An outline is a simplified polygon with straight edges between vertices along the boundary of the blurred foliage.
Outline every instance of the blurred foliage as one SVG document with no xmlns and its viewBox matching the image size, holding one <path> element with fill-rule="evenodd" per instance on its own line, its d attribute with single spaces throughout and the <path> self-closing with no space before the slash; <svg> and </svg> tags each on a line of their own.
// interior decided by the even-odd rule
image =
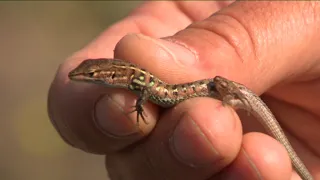
<svg viewBox="0 0 320 180">
<path fill-rule="evenodd" d="M 46 103 L 48 89 L 59 64 L 68 56 L 85 45 L 111 24 L 123 17 L 141 2 L 128 1 L 84 2 L 44 1 L 22 2 L 24 1 L 7 2 L 1 1 L 0 6 L 0 52 L 1 56 L 0 63 L 1 100 L 0 107 L 1 116 L 0 125 L 0 180 L 17 180 L 21 179 L 28 180 L 66 180 L 75 179 L 79 180 L 96 179 L 108 179 L 105 169 L 103 156 L 91 155 L 70 147 L 63 142 L 52 126 L 48 118 Z"/>
</svg>

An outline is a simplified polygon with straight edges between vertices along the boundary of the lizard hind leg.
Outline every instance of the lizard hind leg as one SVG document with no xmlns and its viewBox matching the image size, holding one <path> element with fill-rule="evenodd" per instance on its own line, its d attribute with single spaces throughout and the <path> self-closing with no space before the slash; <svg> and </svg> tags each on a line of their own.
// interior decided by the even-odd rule
<svg viewBox="0 0 320 180">
<path fill-rule="evenodd" d="M 248 101 L 244 98 L 238 97 L 238 94 L 230 94 L 225 96 L 224 96 L 222 101 L 222 105 L 224 106 L 228 105 L 235 109 L 243 109 L 247 111 L 247 115 L 249 116 L 251 112 L 251 108 L 247 108 L 251 106 Z"/>
<path fill-rule="evenodd" d="M 136 125 L 139 126 L 140 118 L 141 117 L 144 123 L 147 124 L 148 124 L 148 121 L 144 118 L 147 117 L 148 117 L 145 113 L 142 105 L 139 105 L 137 102 L 136 105 L 132 106 L 133 110 L 127 113 L 128 114 L 136 112 L 137 114 Z"/>
<path fill-rule="evenodd" d="M 222 100 L 222 104 L 223 106 L 227 106 L 236 107 L 237 105 L 235 101 L 233 100 L 235 100 L 233 95 L 228 95 L 224 96 Z"/>
</svg>

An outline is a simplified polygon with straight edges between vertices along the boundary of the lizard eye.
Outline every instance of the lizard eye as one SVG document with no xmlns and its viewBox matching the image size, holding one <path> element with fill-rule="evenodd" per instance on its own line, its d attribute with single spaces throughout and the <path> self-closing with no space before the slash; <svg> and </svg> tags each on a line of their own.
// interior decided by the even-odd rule
<svg viewBox="0 0 320 180">
<path fill-rule="evenodd" d="M 116 74 L 114 72 L 111 77 L 113 80 L 115 78 Z"/>
<path fill-rule="evenodd" d="M 93 72 L 89 72 L 87 73 L 89 77 L 93 77 L 95 73 L 96 72 L 91 71 Z"/>
</svg>

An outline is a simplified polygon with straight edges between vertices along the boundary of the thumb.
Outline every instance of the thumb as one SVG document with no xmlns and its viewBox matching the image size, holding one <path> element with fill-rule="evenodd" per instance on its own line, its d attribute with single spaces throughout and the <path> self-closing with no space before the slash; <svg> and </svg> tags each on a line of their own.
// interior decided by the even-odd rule
<svg viewBox="0 0 320 180">
<path fill-rule="evenodd" d="M 128 60 L 140 65 L 169 83 L 186 82 L 196 80 L 203 78 L 211 78 L 216 75 L 220 75 L 245 84 L 256 92 L 261 93 L 270 87 L 287 78 L 294 78 L 304 72 L 309 71 L 312 66 L 312 71 L 316 72 L 320 65 L 316 66 L 316 61 L 319 57 L 320 51 L 318 51 L 320 34 L 316 30 L 320 28 L 319 17 L 315 12 L 320 9 L 319 3 L 315 2 L 236 2 L 214 14 L 205 20 L 193 23 L 185 29 L 172 36 L 161 39 L 155 39 L 138 34 L 133 34 L 125 36 L 117 45 L 115 51 L 115 57 Z"/>
<path fill-rule="evenodd" d="M 320 16 L 316 14 L 320 9 L 320 4 L 316 2 L 236 2 L 204 20 L 191 24 L 185 29 L 172 36 L 161 39 L 155 39 L 141 35 L 134 34 L 124 37 L 117 45 L 115 51 L 115 57 L 128 60 L 146 69 L 168 83 L 182 83 L 207 78 L 212 78 L 217 75 L 223 76 L 246 85 L 251 89 L 260 94 L 281 81 L 299 78 L 310 78 L 320 71 L 318 60 L 320 55 L 319 46 L 320 34 L 318 33 Z M 264 170 L 261 167 L 260 172 Z"/>
</svg>

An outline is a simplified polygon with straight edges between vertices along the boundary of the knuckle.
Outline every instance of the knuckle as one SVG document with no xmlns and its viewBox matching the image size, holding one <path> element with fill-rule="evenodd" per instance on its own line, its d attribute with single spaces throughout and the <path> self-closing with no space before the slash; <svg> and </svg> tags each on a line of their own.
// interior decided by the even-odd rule
<svg viewBox="0 0 320 180">
<path fill-rule="evenodd" d="M 255 36 L 254 31 L 235 16 L 230 13 L 217 13 L 207 19 L 203 21 L 194 23 L 189 27 L 192 28 L 201 29 L 206 31 L 210 34 L 214 34 L 214 35 L 219 37 L 234 51 L 242 62 L 247 62 L 245 61 L 257 59 L 256 53 L 256 49 L 257 43 Z M 205 41 L 211 41 L 210 44 L 214 44 L 218 38 L 205 38 Z"/>
</svg>

